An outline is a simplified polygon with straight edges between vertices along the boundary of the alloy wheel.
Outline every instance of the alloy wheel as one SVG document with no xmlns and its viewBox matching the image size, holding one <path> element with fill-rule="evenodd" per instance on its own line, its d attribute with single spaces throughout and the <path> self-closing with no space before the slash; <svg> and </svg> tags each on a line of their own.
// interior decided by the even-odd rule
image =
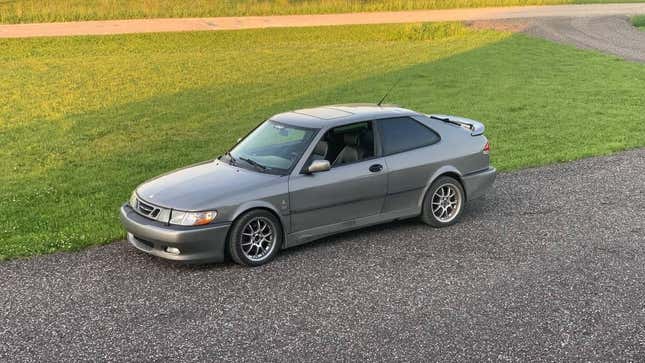
<svg viewBox="0 0 645 363">
<path fill-rule="evenodd" d="M 450 183 L 446 183 L 437 188 L 432 198 L 432 204 L 431 206 L 433 215 L 440 223 L 449 223 L 457 216 L 461 207 L 462 199 L 461 191 L 454 185 Z"/>
<path fill-rule="evenodd" d="M 255 217 L 246 224 L 242 230 L 240 245 L 242 252 L 246 258 L 252 261 L 261 261 L 271 254 L 276 245 L 276 234 L 275 229 L 271 221 L 264 217 Z"/>
</svg>

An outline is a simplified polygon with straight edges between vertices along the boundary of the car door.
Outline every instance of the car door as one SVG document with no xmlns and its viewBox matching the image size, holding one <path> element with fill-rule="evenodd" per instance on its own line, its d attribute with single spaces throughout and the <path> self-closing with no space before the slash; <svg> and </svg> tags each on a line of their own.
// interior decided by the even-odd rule
<svg viewBox="0 0 645 363">
<path fill-rule="evenodd" d="M 289 183 L 291 218 L 292 232 L 296 232 L 353 220 L 378 214 L 381 210 L 387 190 L 387 169 L 384 159 L 376 154 L 365 159 L 339 166 L 332 166 L 331 170 L 309 174 L 300 173 L 291 177 Z"/>
<path fill-rule="evenodd" d="M 377 158 L 338 167 L 333 167 L 328 171 L 311 174 L 300 174 L 291 178 L 289 184 L 292 228 L 292 232 L 348 221 L 380 213 L 387 190 L 387 177 L 383 158 Z"/>
</svg>

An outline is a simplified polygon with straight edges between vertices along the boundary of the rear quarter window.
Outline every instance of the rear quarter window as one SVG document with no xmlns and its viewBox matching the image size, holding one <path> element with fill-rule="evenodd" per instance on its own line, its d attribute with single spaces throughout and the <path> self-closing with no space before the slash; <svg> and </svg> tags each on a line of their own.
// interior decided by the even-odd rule
<svg viewBox="0 0 645 363">
<path fill-rule="evenodd" d="M 426 146 L 436 143 L 440 140 L 440 136 L 434 131 L 411 118 L 407 117 L 402 117 L 398 118 L 394 118 L 377 120 L 382 140 L 383 154 L 388 155 L 393 154 Z"/>
</svg>

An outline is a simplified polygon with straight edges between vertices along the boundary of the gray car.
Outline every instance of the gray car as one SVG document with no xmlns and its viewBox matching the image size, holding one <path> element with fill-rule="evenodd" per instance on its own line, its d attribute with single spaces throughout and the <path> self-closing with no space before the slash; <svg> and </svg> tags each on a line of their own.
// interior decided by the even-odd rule
<svg viewBox="0 0 645 363">
<path fill-rule="evenodd" d="M 239 264 L 255 266 L 268 262 L 281 250 L 336 233 L 415 216 L 432 227 L 443 227 L 455 223 L 463 211 L 466 201 L 482 196 L 493 184 L 497 172 L 489 163 L 489 146 L 482 123 L 465 118 L 442 115 L 428 115 L 395 106 L 356 104 L 327 106 L 277 114 L 259 125 L 225 154 L 215 159 L 168 173 L 141 184 L 134 192 L 129 202 L 121 207 L 121 220 L 127 231 L 127 240 L 137 248 L 150 254 L 172 260 L 201 263 L 222 261 L 229 257 Z"/>
</svg>

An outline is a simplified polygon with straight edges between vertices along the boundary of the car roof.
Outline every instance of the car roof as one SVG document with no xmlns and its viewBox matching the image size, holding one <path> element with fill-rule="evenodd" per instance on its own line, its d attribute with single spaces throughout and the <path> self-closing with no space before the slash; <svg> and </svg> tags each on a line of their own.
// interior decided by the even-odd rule
<svg viewBox="0 0 645 363">
<path fill-rule="evenodd" d="M 272 116 L 270 120 L 298 127 L 315 128 L 323 128 L 343 125 L 356 122 L 385 118 L 415 115 L 420 113 L 393 105 L 382 105 L 363 103 L 365 104 L 346 104 L 322 106 L 313 108 L 303 109 L 282 113 Z"/>
</svg>

